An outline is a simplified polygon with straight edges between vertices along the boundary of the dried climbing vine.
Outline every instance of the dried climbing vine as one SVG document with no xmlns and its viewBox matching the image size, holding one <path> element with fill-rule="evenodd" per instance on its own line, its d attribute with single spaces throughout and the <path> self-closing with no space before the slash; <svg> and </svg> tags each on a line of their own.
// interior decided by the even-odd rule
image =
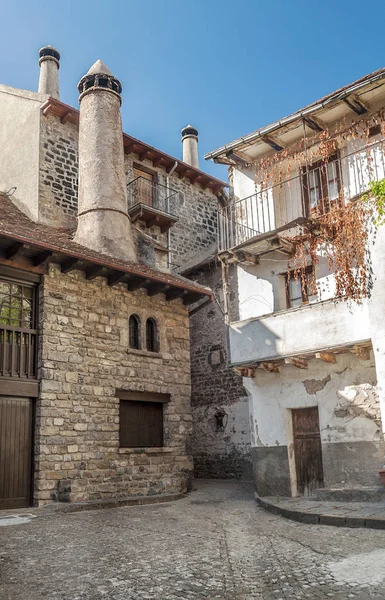
<svg viewBox="0 0 385 600">
<path fill-rule="evenodd" d="M 374 242 L 377 228 L 385 223 L 385 179 L 370 183 L 370 191 L 360 198 L 350 202 L 345 205 L 342 199 L 325 214 L 320 215 L 317 219 L 312 221 L 310 226 L 299 235 L 289 238 L 294 247 L 294 251 L 288 263 L 288 282 L 292 276 L 296 281 L 300 281 L 303 293 L 311 295 L 317 293 L 317 288 L 314 272 L 310 281 L 307 268 L 309 264 L 315 265 L 319 263 L 320 256 L 326 257 L 329 269 L 334 275 L 336 288 L 335 293 L 336 297 L 346 301 L 362 302 L 365 297 L 370 296 L 373 285 L 373 276 L 371 260 L 371 247 Z"/>
</svg>

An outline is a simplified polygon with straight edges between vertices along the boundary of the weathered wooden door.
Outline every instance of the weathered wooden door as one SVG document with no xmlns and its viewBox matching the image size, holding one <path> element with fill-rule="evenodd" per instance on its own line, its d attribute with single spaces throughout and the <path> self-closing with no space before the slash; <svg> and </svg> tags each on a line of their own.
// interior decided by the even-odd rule
<svg viewBox="0 0 385 600">
<path fill-rule="evenodd" d="M 0 396 L 0 509 L 26 507 L 30 506 L 31 500 L 31 476 L 32 454 L 33 422 L 33 401 L 27 398 Z"/>
<path fill-rule="evenodd" d="M 310 408 L 296 409 L 292 411 L 293 425 L 294 449 L 298 492 L 302 495 L 309 496 L 313 496 L 316 489 L 323 486 L 323 477 L 322 454 L 319 424 L 318 407 L 312 407 Z"/>
</svg>

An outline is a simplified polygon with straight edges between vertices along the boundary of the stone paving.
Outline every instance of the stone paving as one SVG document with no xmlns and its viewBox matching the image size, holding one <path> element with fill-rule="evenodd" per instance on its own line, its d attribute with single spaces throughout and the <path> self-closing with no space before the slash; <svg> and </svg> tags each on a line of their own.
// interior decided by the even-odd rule
<svg viewBox="0 0 385 600">
<path fill-rule="evenodd" d="M 163 504 L 69 513 L 57 513 L 46 511 L 30 511 L 34 518 L 28 519 L 27 512 L 11 526 L 9 514 L 0 528 L 0 600 L 132 600 L 222 599 L 227 600 L 284 600 L 332 598 L 336 599 L 383 600 L 385 596 L 385 532 L 375 530 L 339 528 L 296 523 L 266 512 L 255 504 L 252 489 L 238 482 L 198 481 L 193 492 L 183 500 Z"/>
</svg>

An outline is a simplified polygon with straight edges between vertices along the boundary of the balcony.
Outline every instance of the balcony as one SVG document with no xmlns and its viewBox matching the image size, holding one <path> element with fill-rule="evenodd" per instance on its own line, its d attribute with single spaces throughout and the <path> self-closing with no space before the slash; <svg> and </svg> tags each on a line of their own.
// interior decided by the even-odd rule
<svg viewBox="0 0 385 600">
<path fill-rule="evenodd" d="M 235 201 L 219 209 L 219 252 L 242 248 L 246 248 L 249 253 L 259 255 L 276 249 L 285 250 L 284 243 L 280 241 L 281 235 L 285 237 L 299 234 L 302 226 L 326 213 L 338 203 L 346 202 L 358 197 L 367 191 L 371 181 L 385 178 L 385 162 L 384 158 L 385 140 L 380 140 L 350 152 L 345 148 L 338 154 L 331 156 L 327 162 L 320 162 L 298 168 L 295 175 L 274 182 L 274 174 L 267 184 L 255 183 L 256 192 L 251 196 Z M 355 142 L 348 142 L 352 147 Z"/>
<path fill-rule="evenodd" d="M 166 231 L 177 221 L 176 212 L 176 204 L 178 192 L 145 177 L 139 176 L 127 184 L 128 208 L 128 212 L 132 222 L 140 221 L 145 222 L 147 227 L 158 226 L 162 233 Z"/>
<path fill-rule="evenodd" d="M 229 339 L 231 351 L 231 356 L 230 360 L 232 365 L 251 365 L 264 362 L 274 361 L 285 357 L 306 355 L 324 350 L 340 349 L 349 346 L 359 345 L 371 339 L 367 304 L 349 306 L 345 303 L 330 300 L 322 302 L 263 316 L 258 318 L 232 323 L 229 330 Z"/>
</svg>

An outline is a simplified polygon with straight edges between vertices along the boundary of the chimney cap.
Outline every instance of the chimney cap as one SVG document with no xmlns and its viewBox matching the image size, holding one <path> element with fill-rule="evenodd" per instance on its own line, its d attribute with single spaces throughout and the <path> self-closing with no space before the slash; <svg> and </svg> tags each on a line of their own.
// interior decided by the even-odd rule
<svg viewBox="0 0 385 600">
<path fill-rule="evenodd" d="M 59 51 L 52 46 L 48 45 L 43 47 L 39 50 L 39 57 L 40 59 L 45 58 L 53 58 L 57 60 L 59 63 L 60 59 L 60 55 Z"/>
<path fill-rule="evenodd" d="M 119 80 L 115 77 L 113 75 L 106 65 L 99 58 L 90 68 L 86 74 L 81 79 L 78 84 L 78 90 L 80 94 L 79 102 L 85 94 L 96 89 L 102 89 L 113 93 L 120 97 L 122 90 L 122 86 Z"/>
<path fill-rule="evenodd" d="M 187 136 L 193 136 L 198 137 L 198 130 L 190 124 L 189 124 L 181 130 L 182 138 L 186 137 Z"/>
<path fill-rule="evenodd" d="M 110 70 L 105 64 L 102 60 L 99 59 L 91 66 L 86 75 L 103 74 L 110 75 L 108 76 L 113 76 L 112 72 Z"/>
</svg>

